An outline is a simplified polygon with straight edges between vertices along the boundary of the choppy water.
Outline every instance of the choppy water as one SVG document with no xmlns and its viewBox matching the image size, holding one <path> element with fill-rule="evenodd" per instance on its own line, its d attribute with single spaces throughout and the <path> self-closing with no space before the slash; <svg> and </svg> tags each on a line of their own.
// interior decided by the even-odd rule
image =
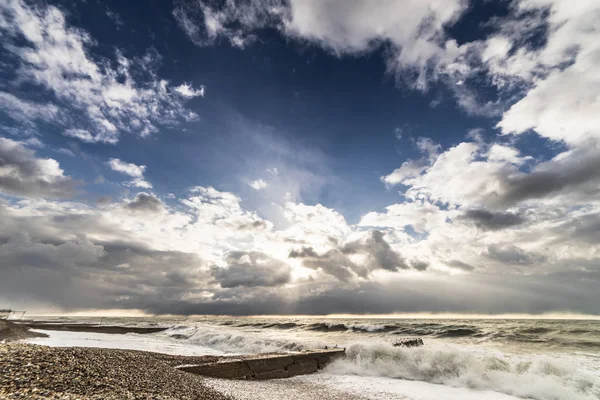
<svg viewBox="0 0 600 400">
<path fill-rule="evenodd" d="M 179 345 L 200 347 L 212 351 L 235 354 L 280 351 L 290 351 L 336 345 L 347 348 L 347 358 L 332 363 L 325 371 L 327 379 L 322 382 L 349 390 L 352 382 L 371 382 L 374 388 L 409 382 L 433 384 L 479 391 L 484 399 L 490 396 L 483 393 L 499 393 L 520 398 L 544 400 L 585 400 L 600 399 L 600 321 L 568 320 L 510 320 L 358 319 L 197 317 L 184 319 L 154 318 L 127 318 L 103 319 L 103 324 L 169 327 L 166 331 L 151 335 L 154 339 L 175 342 Z M 425 342 L 425 346 L 418 348 L 399 348 L 392 345 L 397 339 L 420 336 Z M 69 319 L 70 322 L 100 323 L 100 319 Z M 323 379 L 317 376 L 305 379 Z M 423 398 L 422 393 L 413 398 Z"/>
</svg>

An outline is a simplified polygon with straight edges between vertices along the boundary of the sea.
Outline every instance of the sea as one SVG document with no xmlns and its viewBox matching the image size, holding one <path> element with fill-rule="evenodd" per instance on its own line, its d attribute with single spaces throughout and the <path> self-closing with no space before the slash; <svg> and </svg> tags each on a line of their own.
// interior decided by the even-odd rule
<svg viewBox="0 0 600 400">
<path fill-rule="evenodd" d="M 414 319 L 281 317 L 227 317 L 67 318 L 53 318 L 53 322 L 60 322 L 131 326 L 166 327 L 164 331 L 151 334 L 110 334 L 52 331 L 44 331 L 50 337 L 30 339 L 32 343 L 54 346 L 80 346 L 136 349 L 183 355 L 235 355 L 339 347 L 346 348 L 346 357 L 333 362 L 320 373 L 290 378 L 277 383 L 238 382 L 228 387 L 229 393 L 240 399 L 303 398 L 300 393 L 308 387 L 323 398 L 390 399 L 424 400 L 463 399 L 503 400 L 514 399 L 559 400 L 600 400 L 600 321 L 588 320 Z M 394 343 L 407 338 L 421 338 L 425 344 L 419 347 L 395 347 Z M 216 388 L 225 386 L 217 380 L 212 380 Z"/>
</svg>

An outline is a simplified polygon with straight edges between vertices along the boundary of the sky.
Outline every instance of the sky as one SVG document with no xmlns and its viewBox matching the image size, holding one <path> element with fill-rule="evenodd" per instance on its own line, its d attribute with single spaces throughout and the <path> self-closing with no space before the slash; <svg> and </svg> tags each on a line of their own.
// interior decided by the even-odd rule
<svg viewBox="0 0 600 400">
<path fill-rule="evenodd" d="M 0 5 L 0 304 L 4 307 L 42 312 L 77 312 L 111 310 L 124 313 L 266 315 L 437 313 L 490 315 L 562 313 L 600 315 L 600 2 L 596 0 L 174 0 L 135 2 L 89 0 L 69 1 L 1 0 Z"/>
</svg>

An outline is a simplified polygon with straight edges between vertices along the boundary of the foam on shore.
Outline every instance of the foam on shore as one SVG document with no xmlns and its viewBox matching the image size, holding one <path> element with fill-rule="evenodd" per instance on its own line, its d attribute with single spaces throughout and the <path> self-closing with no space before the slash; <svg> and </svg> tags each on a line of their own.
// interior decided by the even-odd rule
<svg viewBox="0 0 600 400">
<path fill-rule="evenodd" d="M 225 353 L 213 348 L 197 345 L 193 343 L 183 342 L 179 342 L 172 340 L 151 335 L 129 334 L 113 334 L 86 332 L 31 330 L 35 332 L 46 334 L 48 337 L 32 338 L 24 341 L 28 343 L 56 347 L 84 347 L 118 349 L 138 350 L 155 352 L 174 355 L 196 356 L 203 355 L 222 355 Z"/>
</svg>

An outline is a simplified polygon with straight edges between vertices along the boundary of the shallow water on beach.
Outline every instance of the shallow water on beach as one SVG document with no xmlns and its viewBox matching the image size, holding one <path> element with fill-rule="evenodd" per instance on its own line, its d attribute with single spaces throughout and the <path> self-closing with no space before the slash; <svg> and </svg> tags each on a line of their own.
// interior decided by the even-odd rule
<svg viewBox="0 0 600 400">
<path fill-rule="evenodd" d="M 36 339 L 36 343 L 55 345 L 92 345 L 99 347 L 133 348 L 176 354 L 242 354 L 277 351 L 292 351 L 336 345 L 347 348 L 347 357 L 330 364 L 322 373 L 295 378 L 276 387 L 298 392 L 303 387 L 327 388 L 333 393 L 345 393 L 356 398 L 401 399 L 475 399 L 502 400 L 516 398 L 547 400 L 594 400 L 600 398 L 600 321 L 544 320 L 449 320 L 286 318 L 195 317 L 191 318 L 110 318 L 100 319 L 78 318 L 60 319 L 64 322 L 99 323 L 106 325 L 159 326 L 169 328 L 164 331 L 147 335 L 105 335 L 100 337 L 87 333 L 46 331 L 51 337 Z M 225 385 L 228 389 L 245 393 L 241 398 L 263 399 L 262 390 L 248 391 L 244 383 L 233 384 L 216 380 L 216 384 Z M 404 337 L 421 337 L 426 345 L 418 348 L 393 347 L 393 343 Z"/>
</svg>

